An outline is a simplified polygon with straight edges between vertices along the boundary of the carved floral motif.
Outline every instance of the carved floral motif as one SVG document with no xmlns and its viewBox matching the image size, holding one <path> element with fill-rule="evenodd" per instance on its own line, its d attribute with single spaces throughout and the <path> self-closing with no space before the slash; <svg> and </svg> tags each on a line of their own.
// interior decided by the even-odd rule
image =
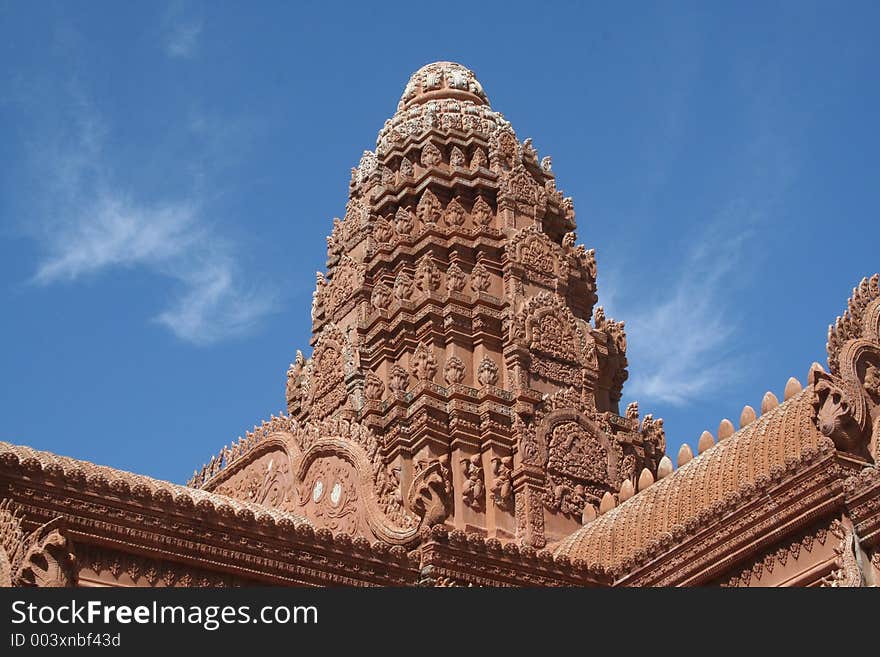
<svg viewBox="0 0 880 657">
<path fill-rule="evenodd" d="M 492 219 L 492 211 L 490 206 L 482 196 L 478 196 L 472 209 L 472 215 L 474 223 L 479 226 L 486 226 L 490 224 Z"/>
<path fill-rule="evenodd" d="M 477 263 L 473 269 L 471 275 L 472 281 L 471 283 L 474 290 L 481 292 L 486 292 L 489 288 L 491 279 L 488 271 L 482 263 Z"/>
<path fill-rule="evenodd" d="M 435 375 L 437 370 L 437 363 L 432 350 L 424 344 L 419 344 L 411 359 L 411 371 L 418 381 L 433 381 Z"/>
<path fill-rule="evenodd" d="M 280 509 L 288 509 L 289 494 L 293 486 L 287 454 L 279 450 L 266 454 L 233 475 L 215 489 L 218 493 L 241 500 Z"/>
<path fill-rule="evenodd" d="M 854 290 L 847 304 L 847 309 L 842 316 L 838 317 L 834 325 L 829 327 L 827 344 L 828 362 L 832 374 L 838 373 L 840 369 L 839 355 L 848 341 L 870 337 L 876 339 L 880 328 L 876 325 L 880 316 L 880 275 L 874 274 L 870 279 L 864 278 Z"/>
<path fill-rule="evenodd" d="M 503 196 L 513 202 L 521 212 L 530 214 L 536 219 L 542 218 L 546 211 L 547 197 L 546 191 L 535 180 L 524 166 L 519 165 L 511 171 L 503 174 L 502 189 Z"/>
<path fill-rule="evenodd" d="M 497 365 L 489 357 L 484 357 L 480 363 L 477 372 L 477 379 L 481 385 L 486 386 L 494 385 L 498 382 L 499 374 Z"/>
<path fill-rule="evenodd" d="M 433 258 L 430 254 L 426 254 L 419 261 L 416 269 L 415 282 L 417 288 L 426 294 L 435 291 L 440 287 L 441 279 L 441 274 L 435 263 Z"/>
<path fill-rule="evenodd" d="M 460 383 L 464 380 L 466 369 L 465 365 L 461 359 L 454 355 L 447 359 L 444 371 L 444 379 L 448 385 L 452 385 Z"/>
<path fill-rule="evenodd" d="M 443 211 L 441 203 L 430 189 L 426 189 L 422 195 L 417 207 L 417 215 L 424 225 L 429 226 L 435 225 L 440 221 L 443 216 Z"/>
<path fill-rule="evenodd" d="M 355 534 L 357 527 L 357 476 L 351 464 L 335 455 L 313 461 L 302 483 L 300 493 L 300 503 L 304 513 L 315 520 L 319 525 L 340 533 Z"/>
<path fill-rule="evenodd" d="M 454 263 L 447 269 L 446 276 L 446 280 L 447 288 L 450 293 L 461 293 L 464 289 L 467 279 L 466 275 L 456 263 Z"/>
<path fill-rule="evenodd" d="M 455 197 L 447 206 L 444 212 L 444 217 L 445 223 L 449 226 L 460 226 L 464 223 L 465 215 L 465 210 L 460 201 L 460 197 Z"/>
<path fill-rule="evenodd" d="M 536 272 L 545 276 L 554 276 L 558 268 L 558 246 L 551 241 L 546 235 L 534 226 L 522 230 L 510 243 L 508 249 L 513 261 L 517 262 L 529 272 Z"/>
<path fill-rule="evenodd" d="M 389 379 L 389 389 L 391 390 L 396 394 L 400 395 L 405 393 L 407 389 L 409 380 L 409 374 L 403 368 L 396 364 L 391 371 Z"/>
<path fill-rule="evenodd" d="M 400 207 L 395 214 L 394 221 L 395 229 L 398 234 L 402 236 L 407 236 L 411 234 L 415 225 L 413 214 L 408 208 Z"/>
<path fill-rule="evenodd" d="M 442 155 L 439 149 L 434 144 L 429 142 L 422 151 L 421 160 L 422 165 L 428 168 L 435 166 L 442 161 Z"/>
<path fill-rule="evenodd" d="M 384 393 L 385 385 L 381 379 L 370 371 L 365 377 L 364 392 L 365 398 L 368 400 L 380 400 Z"/>
</svg>

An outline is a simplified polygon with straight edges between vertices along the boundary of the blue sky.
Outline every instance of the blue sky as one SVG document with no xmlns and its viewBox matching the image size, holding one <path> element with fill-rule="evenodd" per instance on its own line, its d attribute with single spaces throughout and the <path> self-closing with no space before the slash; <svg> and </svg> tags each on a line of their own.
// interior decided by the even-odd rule
<svg viewBox="0 0 880 657">
<path fill-rule="evenodd" d="M 574 197 L 580 240 L 598 252 L 600 304 L 628 326 L 630 374 L 621 405 L 638 398 L 642 410 L 664 418 L 671 455 L 728 416 L 736 422 L 744 403 L 758 408 L 765 389 L 780 395 L 789 375 L 804 380 L 811 361 L 823 361 L 826 327 L 843 310 L 851 288 L 879 268 L 880 142 L 877 127 L 880 4 L 866 3 L 529 3 L 226 3 L 0 2 L 0 438 L 180 482 L 222 446 L 283 406 L 285 370 L 296 349 L 308 347 L 311 294 L 333 217 L 344 214 L 350 170 L 392 112 L 410 73 L 431 60 L 455 60 L 475 70 L 495 107 L 511 121 L 520 139 L 531 136 L 541 156 L 551 155 L 561 190 Z"/>
</svg>

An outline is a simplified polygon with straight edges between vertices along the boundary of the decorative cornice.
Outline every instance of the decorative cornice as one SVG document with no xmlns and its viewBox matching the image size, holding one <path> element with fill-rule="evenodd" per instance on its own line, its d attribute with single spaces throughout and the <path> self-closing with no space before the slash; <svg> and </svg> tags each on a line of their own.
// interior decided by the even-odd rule
<svg viewBox="0 0 880 657">
<path fill-rule="evenodd" d="M 15 499 L 28 521 L 37 523 L 54 518 L 63 518 L 69 535 L 77 542 L 105 546 L 137 554 L 147 554 L 169 561 L 276 583 L 404 584 L 414 577 L 414 569 L 404 548 L 315 528 L 296 516 L 264 507 L 259 514 L 252 513 L 252 506 L 224 496 L 185 489 L 173 498 L 165 487 L 158 487 L 152 495 L 146 486 L 135 485 L 126 490 L 117 484 L 128 477 L 101 477 L 69 478 L 67 474 L 36 468 L 36 459 L 13 465 L 8 457 L 0 459 L 0 495 Z"/>
<path fill-rule="evenodd" d="M 570 560 L 564 556 L 557 556 L 547 549 L 537 550 L 529 546 L 520 546 L 513 542 L 503 543 L 497 539 L 457 530 L 450 530 L 444 526 L 434 526 L 426 535 L 423 543 L 419 549 L 422 575 L 423 584 L 432 585 L 443 584 L 437 581 L 447 578 L 462 585 L 479 586 L 608 586 L 611 582 L 609 575 L 601 568 L 591 567 L 579 560 Z"/>
<path fill-rule="evenodd" d="M 612 569 L 618 578 L 636 579 L 635 573 L 644 565 L 676 550 L 701 532 L 727 516 L 734 516 L 755 499 L 761 499 L 768 490 L 796 477 L 799 471 L 819 460 L 831 464 L 836 453 L 830 440 L 820 435 L 814 423 L 810 392 L 806 390 L 791 398 L 733 436 L 724 440 L 663 479 L 590 523 L 560 544 L 556 553 L 583 558 Z M 686 559 L 692 561 L 695 555 L 692 550 Z M 688 565 L 688 571 L 695 571 L 694 565 Z M 652 566 L 652 572 L 659 573 L 658 569 Z"/>
</svg>

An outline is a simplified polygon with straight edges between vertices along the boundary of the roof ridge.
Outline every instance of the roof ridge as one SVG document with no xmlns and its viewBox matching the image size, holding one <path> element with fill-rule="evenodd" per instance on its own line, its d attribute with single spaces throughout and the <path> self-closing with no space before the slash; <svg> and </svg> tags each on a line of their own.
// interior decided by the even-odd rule
<svg viewBox="0 0 880 657">
<path fill-rule="evenodd" d="M 119 494 L 132 494 L 165 503 L 173 501 L 179 506 L 207 506 L 216 511 L 224 514 L 224 507 L 240 518 L 268 516 L 268 521 L 277 524 L 310 524 L 308 519 L 293 513 L 203 490 L 104 465 L 60 455 L 26 446 L 0 441 L 0 466 L 11 468 L 20 466 L 26 471 L 40 471 L 73 482 L 81 482 L 104 494 L 109 490 Z"/>
</svg>

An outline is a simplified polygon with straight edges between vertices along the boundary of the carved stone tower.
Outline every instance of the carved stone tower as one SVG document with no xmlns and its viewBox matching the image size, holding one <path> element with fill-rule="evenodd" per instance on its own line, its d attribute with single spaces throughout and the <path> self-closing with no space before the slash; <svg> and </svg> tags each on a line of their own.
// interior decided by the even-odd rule
<svg viewBox="0 0 880 657">
<path fill-rule="evenodd" d="M 259 485 L 275 492 L 276 503 L 337 529 L 402 544 L 415 539 L 422 527 L 440 524 L 539 547 L 571 533 L 593 514 L 605 494 L 616 494 L 626 479 L 634 486 L 646 467 L 653 477 L 665 449 L 661 420 L 640 419 L 634 404 L 622 418 L 617 407 L 627 374 L 625 325 L 606 318 L 597 303 L 595 253 L 575 243 L 574 204 L 558 190 L 549 157 L 540 160 L 530 139 L 520 142 L 509 123 L 495 110 L 473 73 L 459 64 L 438 61 L 413 74 L 394 113 L 378 135 L 376 151 L 366 151 L 352 174 L 345 217 L 334 221 L 328 241 L 327 273 L 319 274 L 312 307 L 312 358 L 299 354 L 287 373 L 288 415 L 256 433 L 274 435 L 287 454 L 261 461 L 279 483 Z M 239 496 L 248 484 L 228 471 L 256 442 L 252 435 L 195 478 L 205 487 Z"/>
<path fill-rule="evenodd" d="M 737 430 L 728 418 L 698 438 L 696 453 L 683 443 L 675 470 L 665 451 L 663 421 L 640 415 L 635 401 L 620 416 L 618 404 L 627 374 L 625 325 L 605 317 L 597 302 L 595 253 L 576 243 L 573 203 L 558 191 L 551 165 L 496 112 L 472 72 L 457 64 L 439 61 L 414 73 L 395 112 L 353 172 L 344 219 L 335 219 L 328 243 L 327 272 L 319 274 L 312 307 L 312 358 L 299 353 L 287 373 L 287 408 L 214 456 L 185 486 L 0 441 L 0 586 L 77 586 L 402 585 L 425 586 L 877 586 L 880 577 L 880 274 L 861 281 L 827 335 L 828 371 L 814 362 L 805 385 L 791 377 L 781 399 L 768 390 L 756 409 L 744 405 Z"/>
</svg>

